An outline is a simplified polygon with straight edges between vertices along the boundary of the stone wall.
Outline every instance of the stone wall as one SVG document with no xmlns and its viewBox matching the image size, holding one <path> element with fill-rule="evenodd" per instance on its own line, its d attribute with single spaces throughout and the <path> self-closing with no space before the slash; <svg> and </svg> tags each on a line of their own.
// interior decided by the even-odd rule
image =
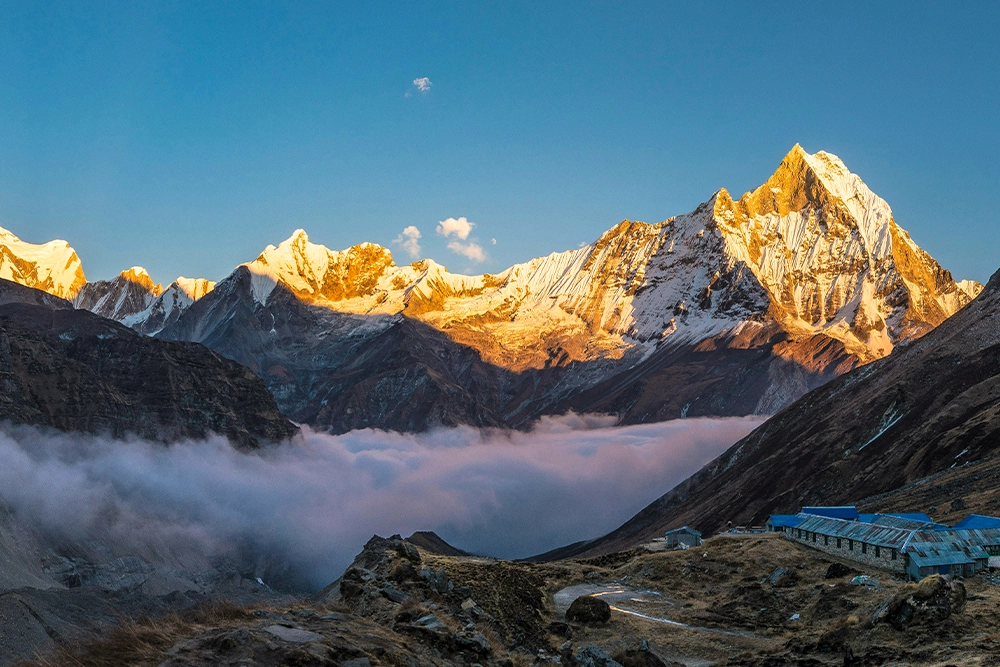
<svg viewBox="0 0 1000 667">
<path fill-rule="evenodd" d="M 869 566 L 900 573 L 905 573 L 905 556 L 892 548 L 872 545 L 854 541 L 851 550 L 851 541 L 846 538 L 841 538 L 841 547 L 836 546 L 838 538 L 792 528 L 786 531 L 783 536 L 791 540 L 830 554 Z M 891 556 L 895 550 L 896 555 L 895 561 Z"/>
</svg>

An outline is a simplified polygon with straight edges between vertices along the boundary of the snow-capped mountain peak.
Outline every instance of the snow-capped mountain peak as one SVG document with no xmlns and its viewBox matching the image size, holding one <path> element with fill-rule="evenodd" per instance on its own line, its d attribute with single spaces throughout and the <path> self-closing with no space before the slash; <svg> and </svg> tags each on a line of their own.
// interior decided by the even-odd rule
<svg viewBox="0 0 1000 667">
<path fill-rule="evenodd" d="M 976 283 L 957 284 L 895 224 L 890 207 L 836 156 L 825 152 L 810 154 L 796 144 L 765 184 L 735 201 L 724 188 L 691 213 L 653 224 L 624 220 L 587 247 L 529 260 L 495 275 L 461 276 L 428 259 L 397 267 L 389 250 L 376 244 L 361 244 L 339 252 L 312 242 L 301 228 L 277 246 L 270 245 L 249 265 L 255 301 L 263 305 L 278 283 L 305 301 L 340 312 L 365 315 L 404 315 L 419 319 L 480 352 L 489 362 L 515 370 L 622 356 L 647 355 L 656 345 L 674 345 L 766 326 L 769 321 L 796 336 L 823 335 L 838 341 L 862 362 L 886 355 L 897 342 L 918 336 L 960 308 L 979 289 Z"/>
<path fill-rule="evenodd" d="M 122 323 L 146 334 L 155 334 L 178 319 L 185 310 L 214 289 L 216 283 L 203 278 L 191 279 L 180 276 L 147 304 L 145 308 L 121 319 Z"/>
<path fill-rule="evenodd" d="M 254 275 L 267 277 L 282 283 L 298 296 L 310 300 L 326 302 L 343 300 L 367 294 L 386 268 L 394 266 L 390 250 L 375 244 L 365 243 L 340 251 L 332 251 L 324 246 L 311 243 L 305 231 L 299 228 L 287 239 L 276 246 L 270 245 L 252 262 L 246 265 Z"/>
<path fill-rule="evenodd" d="M 0 277 L 26 286 L 42 290 L 65 299 L 73 299 L 84 285 L 86 280 L 79 257 L 66 241 L 55 240 L 42 244 L 33 244 L 22 241 L 10 231 L 0 228 Z"/>
<path fill-rule="evenodd" d="M 216 283 L 203 278 L 197 278 L 191 279 L 179 276 L 171 285 L 168 289 L 176 287 L 180 291 L 193 302 L 201 298 L 211 291 L 215 287 Z"/>
<path fill-rule="evenodd" d="M 155 284 L 146 269 L 140 266 L 134 266 L 118 274 L 123 279 L 138 284 L 149 291 L 157 297 L 164 290 L 160 284 Z"/>
</svg>

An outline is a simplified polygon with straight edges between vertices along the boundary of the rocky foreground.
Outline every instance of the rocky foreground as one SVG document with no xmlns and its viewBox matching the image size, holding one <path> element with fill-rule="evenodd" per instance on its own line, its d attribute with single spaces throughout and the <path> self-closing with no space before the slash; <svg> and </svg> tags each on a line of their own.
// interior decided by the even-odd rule
<svg viewBox="0 0 1000 667">
<path fill-rule="evenodd" d="M 1000 659 L 997 604 L 1000 600 L 1000 583 L 990 576 L 962 581 L 935 576 L 913 585 L 880 571 L 858 572 L 848 565 L 773 535 L 712 537 L 703 546 L 682 551 L 654 551 L 653 545 L 596 559 L 567 561 L 538 565 L 432 553 L 398 537 L 372 539 L 343 576 L 315 597 L 289 605 L 253 606 L 214 603 L 167 617 L 127 624 L 79 648 L 66 647 L 30 665 L 151 665 L 170 667 L 202 665 L 343 665 L 349 667 L 433 665 L 546 665 L 652 667 L 662 665 L 843 665 L 843 645 L 849 642 L 858 665 L 905 664 L 991 664 Z"/>
</svg>

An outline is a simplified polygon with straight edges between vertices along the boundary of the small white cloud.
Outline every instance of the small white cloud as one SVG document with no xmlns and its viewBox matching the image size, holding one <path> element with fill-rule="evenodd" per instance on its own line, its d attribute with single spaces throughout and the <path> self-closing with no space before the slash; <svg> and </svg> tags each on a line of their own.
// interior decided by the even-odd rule
<svg viewBox="0 0 1000 667">
<path fill-rule="evenodd" d="M 446 246 L 452 251 L 472 261 L 481 263 L 487 259 L 487 255 L 481 246 L 474 242 L 464 243 L 457 241 L 452 241 Z"/>
<path fill-rule="evenodd" d="M 425 93 L 429 92 L 433 84 L 428 77 L 421 77 L 413 80 L 413 84 L 417 89 L 420 93 Z"/>
<path fill-rule="evenodd" d="M 419 230 L 416 226 L 411 225 L 406 227 L 396 239 L 394 239 L 393 243 L 401 245 L 404 250 L 408 253 L 411 258 L 418 258 L 421 253 L 421 247 L 418 241 L 422 236 Z"/>
<path fill-rule="evenodd" d="M 494 238 L 492 238 L 491 241 L 492 245 L 496 245 L 497 244 L 497 240 Z"/>
<path fill-rule="evenodd" d="M 447 237 L 454 236 L 462 240 L 466 240 L 474 227 L 476 223 L 471 222 L 464 217 L 458 218 L 449 218 L 440 222 L 436 228 L 436 232 L 440 235 Z"/>
</svg>

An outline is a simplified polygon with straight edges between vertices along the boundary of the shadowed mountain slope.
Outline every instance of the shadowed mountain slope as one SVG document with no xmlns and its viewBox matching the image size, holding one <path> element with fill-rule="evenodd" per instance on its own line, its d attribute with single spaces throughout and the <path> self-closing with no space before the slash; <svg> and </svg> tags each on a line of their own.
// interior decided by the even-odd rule
<svg viewBox="0 0 1000 667">
<path fill-rule="evenodd" d="M 169 342 L 145 337 L 117 323 L 71 306 L 39 291 L 0 280 L 0 418 L 14 423 L 54 427 L 63 431 L 105 432 L 119 438 L 131 434 L 160 441 L 204 437 L 213 432 L 226 436 L 236 445 L 255 448 L 265 441 L 277 441 L 294 435 L 298 429 L 281 415 L 262 382 L 247 369 L 198 344 Z"/>
</svg>

